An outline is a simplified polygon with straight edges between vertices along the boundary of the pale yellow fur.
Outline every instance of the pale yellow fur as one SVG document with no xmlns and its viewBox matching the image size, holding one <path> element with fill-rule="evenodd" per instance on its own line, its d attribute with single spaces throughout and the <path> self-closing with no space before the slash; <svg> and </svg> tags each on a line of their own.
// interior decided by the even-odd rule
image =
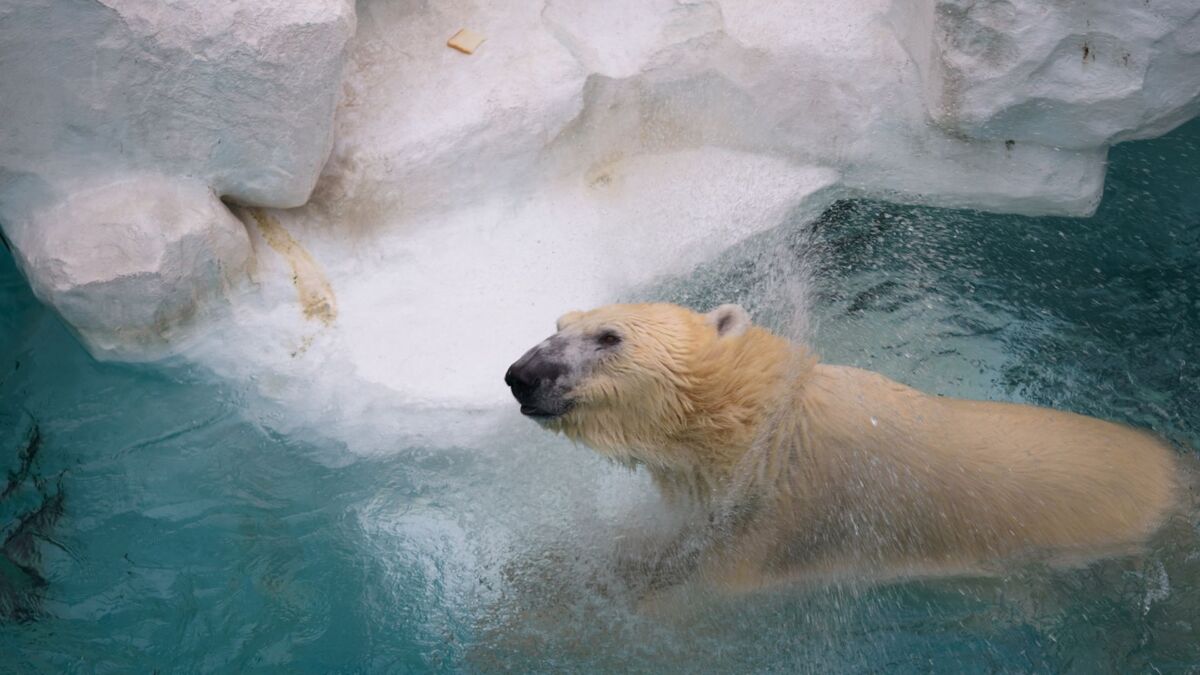
<svg viewBox="0 0 1200 675">
<path fill-rule="evenodd" d="M 1160 525 L 1178 498 L 1175 454 L 1151 435 L 1120 425 L 1066 412 L 1014 404 L 933 397 L 866 370 L 819 364 L 802 348 L 753 325 L 740 334 L 721 336 L 703 315 L 672 305 L 613 305 L 562 319 L 576 328 L 618 327 L 625 337 L 620 354 L 600 366 L 575 390 L 576 407 L 548 425 L 616 460 L 646 467 L 670 500 L 700 505 L 725 517 L 724 537 L 716 539 L 700 571 L 732 584 L 753 586 L 771 578 L 848 573 L 898 574 L 979 571 L 999 561 L 1027 555 L 1088 558 L 1140 543 Z"/>
</svg>

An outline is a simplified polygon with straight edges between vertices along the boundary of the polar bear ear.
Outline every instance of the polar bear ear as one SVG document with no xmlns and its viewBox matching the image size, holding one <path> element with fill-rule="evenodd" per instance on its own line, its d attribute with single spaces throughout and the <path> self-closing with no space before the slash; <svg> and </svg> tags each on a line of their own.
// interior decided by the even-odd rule
<svg viewBox="0 0 1200 675">
<path fill-rule="evenodd" d="M 749 315 L 741 306 L 735 304 L 723 304 L 704 315 L 706 322 L 716 329 L 719 337 L 735 337 L 743 334 L 753 324 Z"/>
<path fill-rule="evenodd" d="M 556 323 L 556 330 L 560 331 L 575 322 L 583 316 L 583 312 L 579 311 L 572 311 L 566 313 L 559 317 Z"/>
</svg>

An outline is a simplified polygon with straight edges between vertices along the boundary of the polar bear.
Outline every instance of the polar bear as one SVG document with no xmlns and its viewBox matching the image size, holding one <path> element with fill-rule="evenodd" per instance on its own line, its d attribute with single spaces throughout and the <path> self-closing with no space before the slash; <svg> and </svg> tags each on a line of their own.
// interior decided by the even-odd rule
<svg viewBox="0 0 1200 675">
<path fill-rule="evenodd" d="M 928 395 L 867 370 L 819 363 L 807 350 L 753 324 L 743 308 L 727 304 L 703 314 L 670 304 L 629 304 L 569 313 L 558 319 L 557 332 L 516 361 L 504 376 L 524 415 L 619 462 L 647 469 L 669 505 L 691 505 L 706 513 L 713 533 L 689 571 L 735 588 L 755 587 L 773 580 L 844 575 L 901 576 L 998 572 L 1002 564 L 1028 557 L 1067 564 L 1134 549 L 1162 524 L 1181 497 L 1175 453 L 1148 433 L 1076 414 L 1018 404 L 963 400 Z"/>
</svg>

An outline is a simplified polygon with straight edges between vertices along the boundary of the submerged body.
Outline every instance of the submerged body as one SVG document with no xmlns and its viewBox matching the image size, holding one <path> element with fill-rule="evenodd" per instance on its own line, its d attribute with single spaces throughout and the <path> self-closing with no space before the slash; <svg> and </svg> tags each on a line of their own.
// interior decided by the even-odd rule
<svg viewBox="0 0 1200 675">
<path fill-rule="evenodd" d="M 1078 561 L 1125 550 L 1144 541 L 1169 515 L 1179 493 L 1175 453 L 1150 435 L 1124 426 L 1071 413 L 1017 404 L 961 400 L 931 396 L 864 369 L 818 364 L 804 349 L 753 325 L 740 307 L 724 306 L 704 315 L 671 305 L 619 305 L 562 317 L 558 333 L 515 363 L 507 378 L 526 414 L 618 461 L 646 467 L 671 503 L 704 508 L 714 524 L 709 546 L 689 568 L 734 586 L 753 586 L 776 579 L 809 576 L 935 574 L 984 571 L 1000 561 L 1027 556 Z"/>
</svg>

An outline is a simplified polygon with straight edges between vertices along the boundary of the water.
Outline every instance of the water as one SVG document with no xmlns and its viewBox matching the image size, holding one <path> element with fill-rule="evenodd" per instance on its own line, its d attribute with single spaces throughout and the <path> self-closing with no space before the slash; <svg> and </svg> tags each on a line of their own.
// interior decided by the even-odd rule
<svg viewBox="0 0 1200 675">
<path fill-rule="evenodd" d="M 93 363 L 54 316 L 36 304 L 5 254 L 0 253 L 0 466 L 10 471 L 0 504 L 0 672 L 373 672 L 531 670 L 898 672 L 1200 672 L 1200 551 L 1185 521 L 1161 534 L 1146 557 L 1105 561 L 1080 570 L 1014 569 L 1009 577 L 785 589 L 739 598 L 689 597 L 673 608 L 638 608 L 614 571 L 617 552 L 663 528 L 648 481 L 542 432 L 512 413 L 480 447 L 396 447 L 389 453 L 364 456 L 316 436 L 292 437 L 236 383 L 217 383 L 184 367 L 164 371 Z M 853 201 L 839 202 L 811 226 L 792 226 L 748 242 L 682 279 L 668 279 L 636 293 L 698 305 L 739 299 L 764 320 L 808 336 L 826 360 L 868 367 L 935 393 L 1040 403 L 1150 427 L 1190 455 L 1200 439 L 1200 121 L 1160 139 L 1115 148 L 1104 201 L 1092 219 L 1024 218 Z M 794 288 L 814 289 L 798 303 L 806 322 L 797 326 L 778 301 Z M 779 256 L 802 259 L 812 284 L 796 282 Z"/>
</svg>

